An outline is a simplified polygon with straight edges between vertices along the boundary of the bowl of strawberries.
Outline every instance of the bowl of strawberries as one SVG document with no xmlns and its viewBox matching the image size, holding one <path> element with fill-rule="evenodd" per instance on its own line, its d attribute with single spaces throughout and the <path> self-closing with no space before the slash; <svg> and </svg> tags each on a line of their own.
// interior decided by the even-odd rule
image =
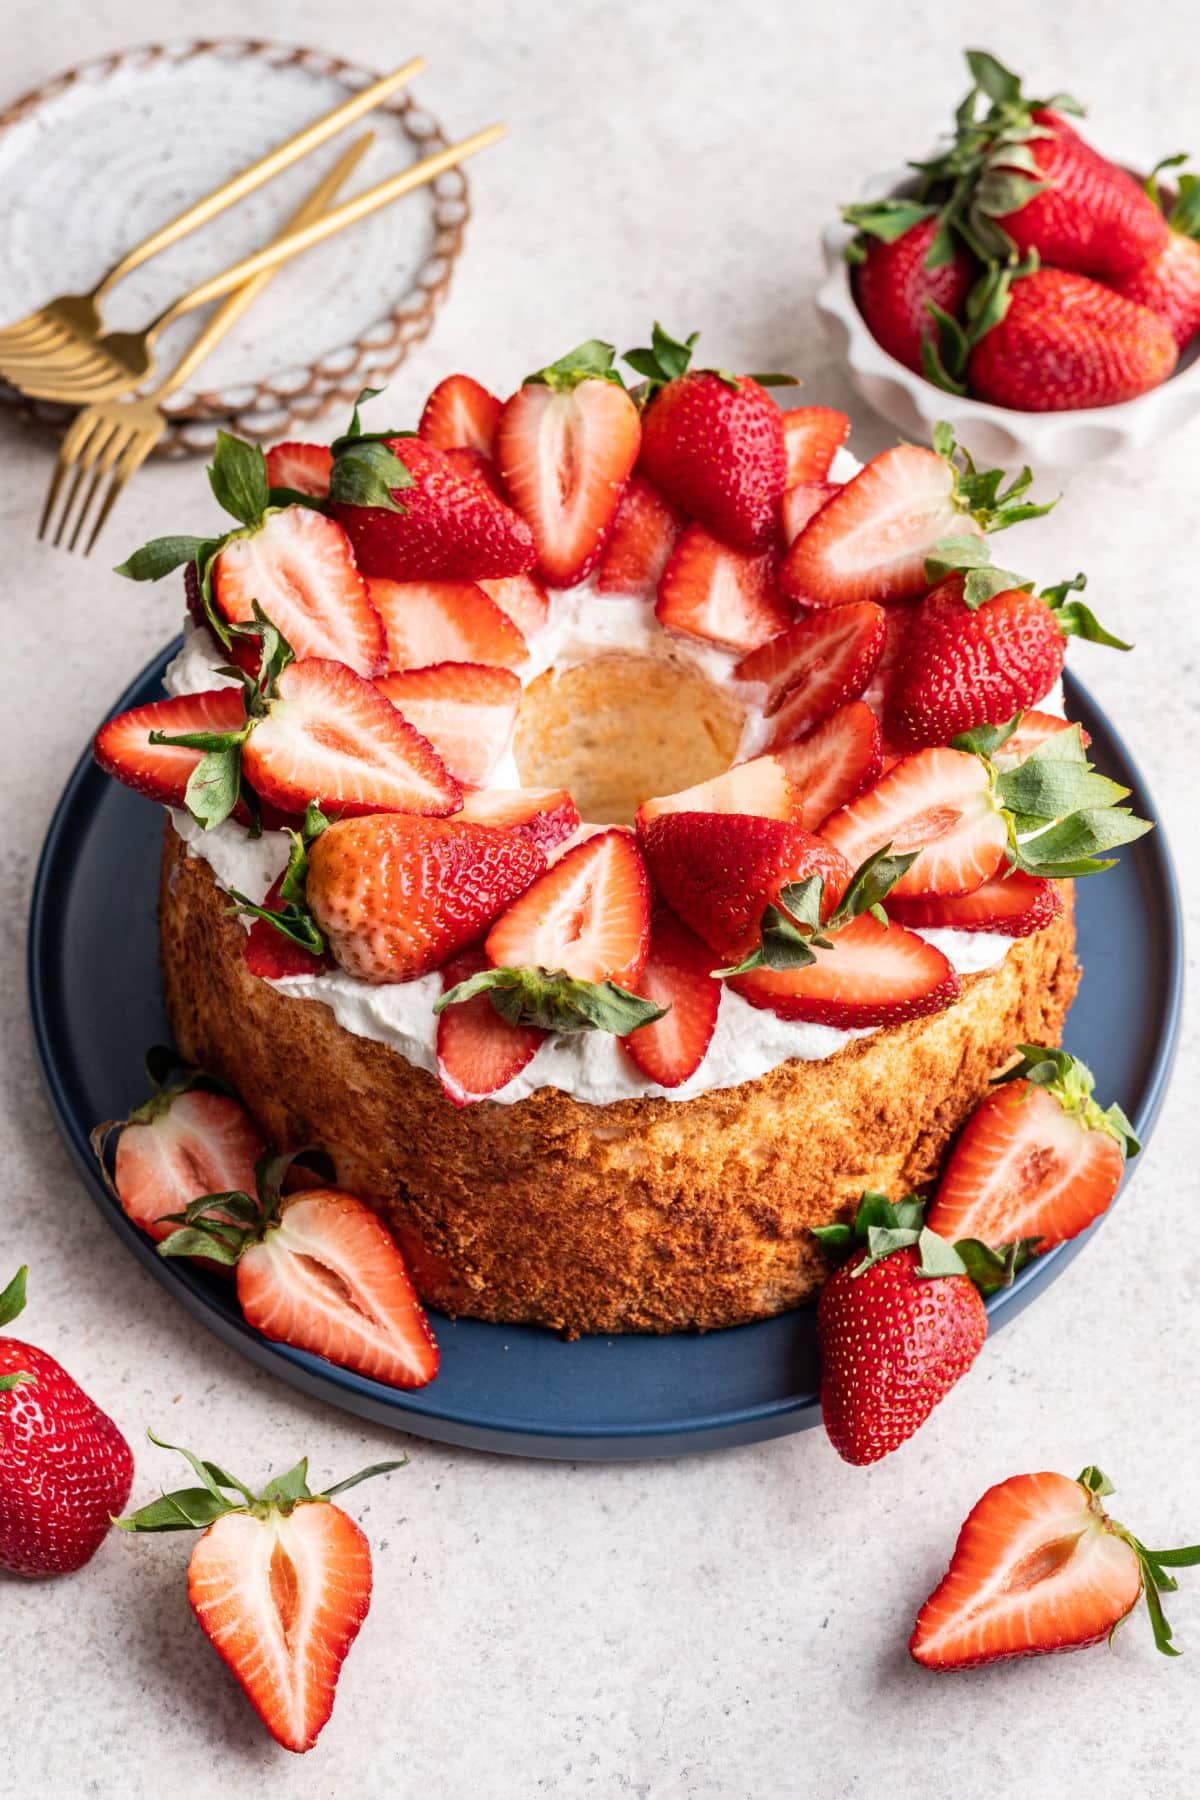
<svg viewBox="0 0 1200 1800">
<path fill-rule="evenodd" d="M 817 297 L 818 311 L 861 396 L 908 436 L 930 440 L 937 420 L 946 419 L 992 462 L 1034 462 L 1060 468 L 1154 442 L 1200 412 L 1200 176 L 1177 172 L 1184 156 L 1161 160 L 1143 180 L 1138 157 L 1109 159 L 1086 142 L 1071 121 L 1083 110 L 1068 94 L 1026 98 L 1020 79 L 985 51 L 966 53 L 973 85 L 956 111 L 953 130 L 927 158 L 873 177 L 824 238 L 827 275 Z"/>
</svg>

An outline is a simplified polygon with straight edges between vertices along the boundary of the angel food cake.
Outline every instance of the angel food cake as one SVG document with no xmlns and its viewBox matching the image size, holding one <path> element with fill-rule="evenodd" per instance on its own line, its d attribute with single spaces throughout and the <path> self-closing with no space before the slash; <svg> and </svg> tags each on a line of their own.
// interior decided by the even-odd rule
<svg viewBox="0 0 1200 1800">
<path fill-rule="evenodd" d="M 765 1317 L 810 1298 L 828 1271 L 811 1229 L 850 1214 L 864 1188 L 899 1194 L 932 1181 L 953 1135 L 1018 1043 L 1057 1043 L 1076 984 L 1071 882 L 1141 831 L 1062 713 L 1059 679 L 1068 635 L 1109 640 L 1070 583 L 1043 593 L 991 561 L 986 533 L 1044 511 L 953 447 L 897 447 L 861 467 L 844 447 L 849 421 L 826 407 L 780 411 L 756 379 L 689 367 L 691 349 L 656 329 L 652 348 L 626 358 L 643 382 L 628 392 L 605 345 L 592 341 L 528 379 L 504 405 L 467 376 L 450 376 L 430 396 L 417 433 L 349 431 L 331 447 L 218 445 L 212 487 L 238 523 L 223 539 L 156 541 L 124 566 L 143 579 L 185 562 L 190 620 L 162 702 L 108 722 L 95 747 L 105 768 L 167 805 L 160 924 L 168 1012 L 182 1053 L 232 1084 L 277 1143 L 318 1145 L 393 1231 L 422 1299 L 453 1314 L 600 1332 L 721 1326 Z"/>
</svg>

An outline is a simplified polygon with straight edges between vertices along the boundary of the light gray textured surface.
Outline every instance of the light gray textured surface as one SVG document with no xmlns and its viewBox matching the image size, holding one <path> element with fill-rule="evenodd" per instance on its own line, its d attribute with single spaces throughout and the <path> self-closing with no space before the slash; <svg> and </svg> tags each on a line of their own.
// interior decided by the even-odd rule
<svg viewBox="0 0 1200 1800">
<path fill-rule="evenodd" d="M 1200 1066 L 1193 1018 L 1159 1132 L 1131 1191 L 1087 1254 L 992 1346 L 909 1448 L 869 1472 L 843 1467 L 819 1433 L 711 1459 L 609 1468 L 496 1461 L 410 1441 L 410 1468 L 350 1497 L 376 1548 L 376 1596 L 325 1736 L 303 1764 L 271 1745 L 194 1624 L 184 1596 L 185 1539 L 110 1540 L 84 1575 L 49 1586 L 0 1579 L 5 1655 L 0 1690 L 0 1794 L 34 1796 L 437 1796 L 439 1800 L 636 1795 L 648 1800 L 773 1800 L 777 1796 L 1054 1794 L 1100 1788 L 1120 1800 L 1183 1800 L 1199 1783 L 1200 1580 L 1174 1598 L 1182 1661 L 1157 1659 L 1142 1620 L 1105 1650 L 938 1679 L 909 1665 L 903 1648 L 915 1609 L 941 1571 L 963 1515 L 987 1483 L 1019 1470 L 1100 1462 L 1118 1483 L 1118 1515 L 1164 1545 L 1200 1537 L 1196 1257 L 1183 1238 L 1197 1204 L 1193 1097 Z M 423 95 L 453 131 L 505 115 L 514 136 L 471 170 L 477 214 L 456 289 L 435 333 L 389 396 L 388 413 L 410 415 L 438 374 L 464 366 L 500 390 L 586 334 L 636 342 L 656 314 L 678 331 L 703 326 L 707 354 L 735 367 L 798 368 L 814 400 L 849 403 L 811 314 L 819 227 L 860 175 L 923 143 L 960 91 L 959 43 L 983 41 L 1046 85 L 1076 88 L 1124 140 L 1171 152 L 1195 134 L 1200 58 L 1193 8 L 1167 0 L 1146 29 L 1124 4 L 894 5 L 721 7 L 692 3 L 418 5 L 279 3 L 7 0 L 1 100 L 74 60 L 156 36 L 253 30 L 390 66 L 417 49 L 432 60 Z M 138 478 L 100 555 L 85 564 L 32 542 L 49 463 L 47 446 L 0 419 L 0 584 L 4 598 L 2 1018 L 5 1042 L 0 1112 L 7 1264 L 31 1263 L 29 1329 L 113 1412 L 137 1448 L 139 1501 L 183 1467 L 141 1439 L 147 1424 L 256 1478 L 308 1451 L 316 1472 L 337 1474 L 396 1451 L 396 1442 L 257 1375 L 183 1315 L 117 1244 L 74 1178 L 43 1104 L 28 1034 L 21 962 L 28 891 L 45 822 L 82 744 L 117 692 L 174 628 L 173 601 L 110 576 L 105 564 L 150 534 L 207 523 L 199 468 L 156 468 Z M 1197 431 L 1136 466 L 1106 465 L 1082 475 L 1021 554 L 1047 577 L 1088 569 L 1105 622 L 1139 642 L 1134 658 L 1084 649 L 1071 657 L 1135 747 L 1171 832 L 1185 889 L 1196 890 Z M 858 453 L 886 439 L 856 408 Z"/>
</svg>

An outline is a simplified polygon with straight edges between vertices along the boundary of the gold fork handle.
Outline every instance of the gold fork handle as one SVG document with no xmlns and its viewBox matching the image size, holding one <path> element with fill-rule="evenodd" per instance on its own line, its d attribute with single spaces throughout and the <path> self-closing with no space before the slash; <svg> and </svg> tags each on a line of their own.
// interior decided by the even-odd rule
<svg viewBox="0 0 1200 1800">
<path fill-rule="evenodd" d="M 155 388 L 144 397 L 151 405 L 160 403 L 184 384 L 193 372 L 237 322 L 274 276 L 275 269 L 266 269 L 233 292 L 213 314 L 175 366 Z M 373 141 L 374 134 L 368 131 L 352 144 L 277 234 L 279 238 L 286 237 L 322 214 L 333 197 L 348 179 Z"/>
<path fill-rule="evenodd" d="M 417 57 L 357 93 L 186 210 L 126 253 L 108 272 L 93 291 L 92 298 L 98 300 L 127 273 L 229 207 L 382 102 L 425 68 L 425 58 Z"/>
<path fill-rule="evenodd" d="M 164 312 L 150 327 L 154 334 L 173 319 L 232 291 L 254 276 L 279 265 L 429 181 L 504 136 L 507 127 L 497 123 L 413 165 L 328 212 L 304 228 L 273 243 L 189 291 Z"/>
</svg>

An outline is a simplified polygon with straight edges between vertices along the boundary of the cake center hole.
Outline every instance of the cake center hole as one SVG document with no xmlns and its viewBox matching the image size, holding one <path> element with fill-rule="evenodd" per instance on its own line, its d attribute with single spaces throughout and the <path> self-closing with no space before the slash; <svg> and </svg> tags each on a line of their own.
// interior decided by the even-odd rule
<svg viewBox="0 0 1200 1800">
<path fill-rule="evenodd" d="M 642 801 L 685 789 L 725 771 L 734 760 L 745 720 L 742 707 L 696 671 L 663 658 L 613 653 L 561 671 L 548 670 L 526 689 L 514 740 L 514 756 L 524 786 L 568 790 L 585 821 L 600 824 L 629 824 Z"/>
</svg>

